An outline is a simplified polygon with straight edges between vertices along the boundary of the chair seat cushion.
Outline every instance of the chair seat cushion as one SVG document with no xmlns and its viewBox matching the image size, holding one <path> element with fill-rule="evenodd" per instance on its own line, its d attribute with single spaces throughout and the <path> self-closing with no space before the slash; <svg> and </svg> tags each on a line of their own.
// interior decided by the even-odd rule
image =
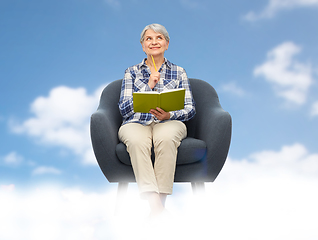
<svg viewBox="0 0 318 240">
<path fill-rule="evenodd" d="M 182 141 L 178 149 L 177 161 L 177 165 L 188 164 L 194 163 L 199 161 L 203 159 L 205 157 L 206 151 L 206 144 L 204 141 L 197 139 L 189 137 L 188 137 L 183 140 Z M 118 143 L 116 147 L 116 154 L 119 160 L 123 163 L 127 165 L 131 165 L 130 157 L 126 149 L 126 145 L 122 143 Z M 154 162 L 154 154 L 152 149 L 152 159 Z"/>
</svg>

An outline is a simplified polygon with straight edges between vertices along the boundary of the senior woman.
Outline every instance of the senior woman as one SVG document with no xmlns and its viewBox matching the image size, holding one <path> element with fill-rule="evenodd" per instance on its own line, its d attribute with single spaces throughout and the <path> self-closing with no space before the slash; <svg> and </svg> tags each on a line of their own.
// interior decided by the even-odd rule
<svg viewBox="0 0 318 240">
<path fill-rule="evenodd" d="M 120 99 L 118 104 L 120 112 L 123 118 L 123 122 L 118 133 L 119 139 L 127 146 L 127 150 L 130 156 L 133 169 L 136 180 L 141 197 L 148 200 L 151 212 L 149 216 L 157 216 L 165 210 L 165 203 L 167 195 L 172 194 L 178 147 L 187 134 L 186 126 L 183 122 L 192 118 L 195 114 L 195 106 L 188 78 L 184 69 L 168 61 L 164 56 L 165 51 L 168 49 L 170 40 L 169 35 L 165 27 L 159 24 L 150 24 L 143 29 L 140 40 L 143 50 L 147 56 L 142 62 L 126 69 L 122 84 Z M 151 109 L 149 113 L 144 113 L 134 112 L 133 107 L 133 92 L 157 91 L 161 92 L 166 89 L 185 88 L 185 98 L 184 109 L 176 111 L 166 112 L 161 108 Z M 151 159 L 151 150 L 154 145 L 155 161 L 153 166 Z M 158 71 L 155 70 L 157 65 Z"/>
</svg>

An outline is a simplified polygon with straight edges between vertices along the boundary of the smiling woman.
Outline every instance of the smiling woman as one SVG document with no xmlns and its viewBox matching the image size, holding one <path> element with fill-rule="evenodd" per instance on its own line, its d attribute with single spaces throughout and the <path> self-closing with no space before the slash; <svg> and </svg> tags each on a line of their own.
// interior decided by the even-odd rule
<svg viewBox="0 0 318 240">
<path fill-rule="evenodd" d="M 160 76 L 157 72 L 156 65 L 160 66 L 163 64 L 164 60 L 164 54 L 167 49 L 168 51 L 169 43 L 164 36 L 160 33 L 158 33 L 151 29 L 148 29 L 146 33 L 143 40 L 142 45 L 143 50 L 147 55 L 147 56 L 151 56 L 152 61 L 154 62 L 148 61 L 149 57 L 147 57 L 146 63 L 149 66 L 152 73 L 156 73 L 152 82 L 150 78 L 151 83 L 150 87 L 153 88 L 158 81 Z"/>
<path fill-rule="evenodd" d="M 144 52 L 146 53 L 147 57 L 146 63 L 150 69 L 151 73 L 148 84 L 152 90 L 160 78 L 160 74 L 157 70 L 156 66 L 161 66 L 164 62 L 164 54 L 166 50 L 168 50 L 170 38 L 168 33 L 166 29 L 162 25 L 156 24 L 147 25 L 142 32 L 140 41 Z M 152 61 L 148 61 L 148 59 L 152 59 Z"/>
<path fill-rule="evenodd" d="M 157 24 L 152 24 L 145 27 L 141 34 L 140 42 L 143 50 L 147 56 L 142 62 L 127 69 L 123 78 L 119 106 L 120 112 L 123 118 L 123 122 L 118 133 L 119 138 L 127 147 L 138 186 L 141 196 L 148 200 L 151 210 L 151 216 L 155 216 L 164 212 L 166 196 L 172 193 L 178 147 L 183 139 L 187 136 L 187 129 L 183 122 L 191 119 L 195 114 L 195 104 L 193 99 L 189 81 L 186 73 L 184 69 L 168 61 L 164 56 L 165 51 L 168 49 L 170 40 L 169 35 L 164 26 Z M 178 88 L 185 88 L 185 95 L 184 108 L 181 110 L 167 112 L 160 108 L 152 109 L 148 113 L 134 112 L 133 103 L 133 92 L 142 92 L 161 91 Z M 152 165 L 151 156 L 151 151 L 152 145 L 154 146 L 155 158 L 154 166 Z"/>
</svg>

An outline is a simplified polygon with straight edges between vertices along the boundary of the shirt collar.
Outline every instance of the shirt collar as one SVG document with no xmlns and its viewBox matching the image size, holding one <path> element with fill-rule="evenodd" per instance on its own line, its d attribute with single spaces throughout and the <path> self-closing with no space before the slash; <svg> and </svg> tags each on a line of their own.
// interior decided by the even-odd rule
<svg viewBox="0 0 318 240">
<path fill-rule="evenodd" d="M 145 61 L 148 59 L 146 58 L 144 58 L 142 62 L 140 64 L 140 68 L 147 68 L 147 65 Z M 168 67 L 171 68 L 171 64 L 172 65 L 170 61 L 165 58 L 164 59 L 164 63 L 163 64 Z"/>
</svg>

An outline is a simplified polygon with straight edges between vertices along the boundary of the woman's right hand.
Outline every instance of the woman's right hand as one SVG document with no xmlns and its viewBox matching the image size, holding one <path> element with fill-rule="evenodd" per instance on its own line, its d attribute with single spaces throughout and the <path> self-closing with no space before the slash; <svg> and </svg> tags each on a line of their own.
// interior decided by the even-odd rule
<svg viewBox="0 0 318 240">
<path fill-rule="evenodd" d="M 150 76 L 149 79 L 148 84 L 151 89 L 153 89 L 158 82 L 159 82 L 160 78 L 160 73 L 156 71 L 153 71 Z"/>
</svg>

